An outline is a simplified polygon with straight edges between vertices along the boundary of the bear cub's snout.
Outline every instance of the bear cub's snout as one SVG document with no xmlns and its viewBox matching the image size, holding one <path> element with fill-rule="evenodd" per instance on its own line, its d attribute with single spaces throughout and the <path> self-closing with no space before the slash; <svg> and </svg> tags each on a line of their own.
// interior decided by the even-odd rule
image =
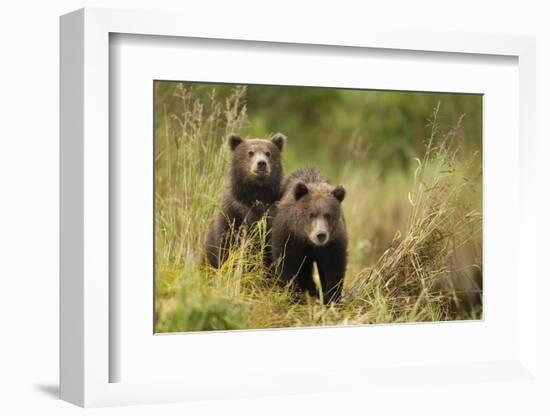
<svg viewBox="0 0 550 416">
<path fill-rule="evenodd" d="M 271 171 L 271 167 L 269 161 L 270 156 L 271 158 L 271 153 L 268 151 L 262 152 L 264 151 L 250 151 L 248 156 L 252 158 L 250 166 L 251 172 L 254 175 L 260 178 L 264 178 L 270 175 Z"/>
<path fill-rule="evenodd" d="M 321 246 L 325 244 L 328 240 L 330 236 L 327 223 L 325 219 L 321 218 L 322 219 L 315 219 L 312 225 L 312 232 L 310 232 L 308 236 L 311 242 L 315 245 Z"/>
</svg>

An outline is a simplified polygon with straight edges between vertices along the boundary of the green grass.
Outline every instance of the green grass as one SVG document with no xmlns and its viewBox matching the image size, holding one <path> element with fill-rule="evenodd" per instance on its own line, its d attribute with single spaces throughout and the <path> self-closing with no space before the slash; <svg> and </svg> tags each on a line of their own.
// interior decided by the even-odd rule
<svg viewBox="0 0 550 416">
<path fill-rule="evenodd" d="M 246 235 L 241 235 L 223 266 L 219 270 L 204 266 L 202 247 L 209 221 L 218 209 L 229 157 L 225 136 L 230 132 L 244 132 L 249 126 L 246 104 L 246 88 L 236 87 L 231 94 L 220 98 L 213 87 L 207 98 L 194 87 L 179 83 L 167 107 L 164 100 L 156 100 L 155 163 L 155 193 L 156 331 L 161 332 L 266 328 L 474 319 L 481 317 L 480 289 L 476 280 L 481 274 L 481 179 L 479 155 L 472 154 L 470 160 L 457 160 L 461 131 L 460 124 L 443 133 L 437 124 L 438 108 L 431 114 L 424 154 L 414 161 L 415 167 L 409 172 L 379 176 L 376 167 L 369 163 L 367 150 L 351 138 L 348 143 L 350 156 L 335 179 L 347 188 L 347 196 L 343 204 L 349 233 L 349 261 L 342 304 L 325 306 L 315 298 L 300 294 L 278 284 L 265 273 L 258 244 L 267 244 L 267 229 L 263 221 Z M 315 161 L 315 153 L 309 152 L 299 163 L 307 164 Z M 288 148 L 298 138 L 289 137 Z"/>
</svg>

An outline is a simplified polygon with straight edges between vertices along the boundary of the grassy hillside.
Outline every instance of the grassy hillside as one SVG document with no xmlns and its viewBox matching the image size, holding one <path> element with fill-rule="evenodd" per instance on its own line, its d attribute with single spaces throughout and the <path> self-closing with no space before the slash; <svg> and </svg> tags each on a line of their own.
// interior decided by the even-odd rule
<svg viewBox="0 0 550 416">
<path fill-rule="evenodd" d="M 264 87 L 260 86 L 242 87 L 158 82 L 155 86 L 155 192 L 156 328 L 159 332 L 427 321 L 480 318 L 481 314 L 481 99 L 477 96 L 440 94 L 376 92 Z M 344 301 L 339 305 L 324 306 L 310 296 L 299 296 L 265 276 L 260 253 L 249 248 L 254 244 L 266 244 L 266 230 L 263 222 L 233 250 L 229 259 L 220 270 L 203 267 L 202 248 L 208 223 L 219 206 L 229 153 L 224 137 L 231 131 L 252 137 L 266 137 L 277 130 L 289 136 L 284 155 L 286 172 L 303 165 L 315 165 L 335 183 L 342 183 L 348 191 L 343 205 L 350 239 L 348 272 L 345 281 Z"/>
</svg>

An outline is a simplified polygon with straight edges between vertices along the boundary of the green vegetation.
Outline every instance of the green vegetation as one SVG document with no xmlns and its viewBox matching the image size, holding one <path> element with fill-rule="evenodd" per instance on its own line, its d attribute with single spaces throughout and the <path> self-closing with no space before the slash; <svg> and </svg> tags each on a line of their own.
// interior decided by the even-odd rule
<svg viewBox="0 0 550 416">
<path fill-rule="evenodd" d="M 239 87 L 224 85 L 157 82 L 155 86 L 155 200 L 156 312 L 158 332 L 429 321 L 480 318 L 481 312 L 481 97 L 472 95 L 412 93 L 259 86 Z M 277 130 L 289 136 L 284 155 L 286 173 L 299 166 L 315 165 L 335 183 L 341 183 L 348 189 L 344 207 L 350 240 L 348 270 L 345 282 L 344 300 L 341 305 L 323 306 L 315 299 L 280 286 L 263 271 L 261 253 L 250 247 L 267 241 L 265 223 L 261 222 L 251 234 L 242 236 L 221 269 L 217 270 L 203 266 L 202 248 L 208 223 L 217 209 L 226 173 L 229 154 L 224 138 L 230 131 L 253 137 L 267 137 Z"/>
</svg>

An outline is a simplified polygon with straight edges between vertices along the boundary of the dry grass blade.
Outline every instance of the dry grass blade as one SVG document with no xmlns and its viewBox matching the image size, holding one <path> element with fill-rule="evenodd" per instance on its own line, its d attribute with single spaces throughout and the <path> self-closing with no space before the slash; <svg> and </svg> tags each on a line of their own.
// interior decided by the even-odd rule
<svg viewBox="0 0 550 416">
<path fill-rule="evenodd" d="M 448 277 L 453 271 L 448 261 L 459 248 L 475 237 L 471 232 L 472 228 L 481 230 L 481 215 L 476 211 L 471 211 L 465 216 L 461 216 L 456 209 L 463 193 L 468 191 L 468 184 L 458 179 L 458 168 L 455 162 L 456 153 L 451 150 L 452 142 L 460 128 L 462 117 L 455 126 L 438 141 L 439 129 L 437 118 L 439 107 L 434 110 L 430 121 L 431 133 L 426 143 L 426 151 L 423 160 L 416 159 L 418 166 L 414 175 L 414 188 L 408 195 L 412 207 L 408 222 L 408 227 L 403 237 L 398 234 L 389 248 L 372 268 L 364 269 L 346 291 L 345 296 L 348 303 L 355 304 L 357 300 L 366 298 L 373 289 L 381 290 L 393 309 L 420 320 L 430 320 L 431 316 L 427 314 L 418 315 L 422 309 L 429 310 L 429 304 L 437 304 L 443 319 L 451 319 L 453 310 L 460 306 L 454 292 L 443 287 L 442 280 Z"/>
</svg>

